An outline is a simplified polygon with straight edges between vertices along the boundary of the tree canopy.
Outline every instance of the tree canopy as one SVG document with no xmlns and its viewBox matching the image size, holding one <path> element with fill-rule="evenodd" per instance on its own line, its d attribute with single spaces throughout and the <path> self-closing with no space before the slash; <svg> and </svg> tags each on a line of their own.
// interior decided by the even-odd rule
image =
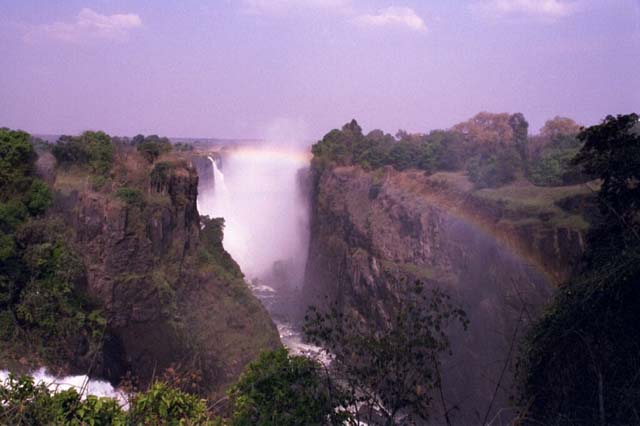
<svg viewBox="0 0 640 426">
<path fill-rule="evenodd" d="M 585 144 L 572 163 L 592 178 L 599 178 L 603 184 L 597 194 L 602 216 L 592 226 L 587 237 L 588 243 L 584 266 L 558 292 L 543 316 L 532 328 L 523 347 L 519 370 L 521 387 L 520 402 L 524 408 L 522 415 L 524 424 L 572 425 L 577 424 L 640 424 L 640 381 L 637 374 L 640 361 L 640 335 L 636 332 L 640 319 L 640 195 L 638 188 L 640 168 L 640 139 L 637 114 L 606 117 L 603 123 L 583 130 L 577 137 Z"/>
</svg>

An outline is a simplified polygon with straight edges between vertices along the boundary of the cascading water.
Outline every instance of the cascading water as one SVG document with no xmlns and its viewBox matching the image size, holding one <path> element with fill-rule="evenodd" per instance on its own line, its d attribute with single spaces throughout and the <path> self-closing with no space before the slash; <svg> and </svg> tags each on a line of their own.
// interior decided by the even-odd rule
<svg viewBox="0 0 640 426">
<path fill-rule="evenodd" d="M 309 352 L 315 349 L 302 343 L 294 318 L 301 308 L 296 302 L 303 279 L 309 240 L 309 218 L 308 193 L 302 187 L 309 165 L 309 155 L 306 151 L 274 149 L 266 147 L 246 147 L 222 151 L 220 160 L 209 157 L 214 173 L 213 188 L 204 188 L 199 197 L 200 214 L 225 218 L 224 247 L 238 263 L 255 294 L 260 298 L 271 313 L 279 329 L 283 342 L 296 352 Z"/>
<path fill-rule="evenodd" d="M 53 392 L 59 392 L 70 389 L 74 389 L 80 393 L 83 398 L 90 395 L 113 398 L 117 400 L 124 406 L 126 406 L 127 400 L 125 393 L 114 388 L 107 382 L 99 380 L 90 380 L 88 376 L 84 375 L 61 377 L 56 377 L 47 373 L 46 369 L 41 368 L 31 374 L 36 384 L 44 384 Z M 9 375 L 8 371 L 0 370 L 0 383 L 5 383 L 8 379 Z"/>
</svg>

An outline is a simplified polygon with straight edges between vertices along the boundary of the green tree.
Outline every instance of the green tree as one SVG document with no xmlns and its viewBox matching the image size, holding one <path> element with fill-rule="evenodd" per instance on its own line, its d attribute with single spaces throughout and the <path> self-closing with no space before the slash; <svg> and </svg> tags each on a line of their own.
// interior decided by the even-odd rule
<svg viewBox="0 0 640 426">
<path fill-rule="evenodd" d="M 86 168 L 91 172 L 98 175 L 106 175 L 110 172 L 113 165 L 115 148 L 110 136 L 103 132 L 86 131 L 79 136 L 61 136 L 51 151 L 60 166 L 67 167 L 75 166 Z"/>
<path fill-rule="evenodd" d="M 520 402 L 523 407 L 523 424 L 571 425 L 580 424 L 640 424 L 640 381 L 637 376 L 640 363 L 640 336 L 636 330 L 640 319 L 640 218 L 640 136 L 638 132 L 638 115 L 631 114 L 606 118 L 602 124 L 583 130 L 578 137 L 585 145 L 573 161 L 589 176 L 603 181 L 597 196 L 602 216 L 593 223 L 587 238 L 588 242 L 584 267 L 561 287 L 542 317 L 531 329 L 524 344 L 518 370 L 520 382 Z"/>
<path fill-rule="evenodd" d="M 29 141 L 30 136 L 26 133 L 21 131 L 15 131 L 4 128 L 0 128 L 0 201 L 6 201 L 11 197 L 27 191 L 31 185 L 31 178 L 33 171 L 36 155 Z"/>
<path fill-rule="evenodd" d="M 366 407 L 357 414 L 365 421 L 372 418 L 374 412 L 384 418 L 384 424 L 390 426 L 400 424 L 400 418 L 404 419 L 402 424 L 414 424 L 419 420 L 424 421 L 429 418 L 431 404 L 442 384 L 440 356 L 450 352 L 450 343 L 446 332 L 449 326 L 459 325 L 466 329 L 468 322 L 465 312 L 454 304 L 441 290 L 425 291 L 422 285 L 417 284 L 414 289 L 400 300 L 388 323 L 375 326 L 364 324 L 358 317 L 344 313 L 336 304 L 325 314 L 312 307 L 307 315 L 304 330 L 312 342 L 323 347 L 332 358 L 332 366 L 335 370 L 338 378 L 348 391 L 350 404 L 354 407 Z"/>
<path fill-rule="evenodd" d="M 249 365 L 236 385 L 232 387 L 229 393 L 233 406 L 233 414 L 230 424 L 234 426 L 287 426 L 343 424 L 348 416 L 346 412 L 339 410 L 342 405 L 338 391 L 332 386 L 330 378 L 320 364 L 306 357 L 290 355 L 286 349 L 281 349 L 262 353 L 258 359 Z"/>
<path fill-rule="evenodd" d="M 527 172 L 529 163 L 528 130 L 529 125 L 522 113 L 517 113 L 510 116 L 509 120 L 509 124 L 513 130 L 514 140 L 515 146 L 520 156 L 524 170 Z"/>
<path fill-rule="evenodd" d="M 137 149 L 141 154 L 149 163 L 153 163 L 161 155 L 169 152 L 172 150 L 172 146 L 168 138 L 155 135 L 146 136 L 141 142 L 139 139 L 140 134 L 134 138 L 134 142 L 137 146 Z"/>
</svg>

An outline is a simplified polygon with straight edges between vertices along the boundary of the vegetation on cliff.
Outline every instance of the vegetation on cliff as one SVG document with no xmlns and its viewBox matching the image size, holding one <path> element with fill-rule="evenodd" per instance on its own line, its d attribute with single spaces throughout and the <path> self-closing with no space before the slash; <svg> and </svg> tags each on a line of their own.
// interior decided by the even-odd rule
<svg viewBox="0 0 640 426">
<path fill-rule="evenodd" d="M 68 242 L 68 234 L 60 222 L 53 218 L 43 216 L 53 200 L 50 190 L 35 174 L 36 156 L 27 133 L 0 129 L 0 246 L 0 351 L 5 365 L 17 365 L 17 361 L 28 354 L 37 361 L 57 365 L 73 362 L 77 364 L 87 363 L 89 358 L 97 349 L 104 330 L 104 318 L 87 299 L 82 287 L 86 280 L 84 266 Z"/>
<path fill-rule="evenodd" d="M 543 316 L 531 330 L 523 349 L 520 368 L 522 417 L 525 424 L 573 425 L 578 424 L 634 424 L 640 422 L 640 382 L 638 374 L 640 339 L 636 329 L 640 319 L 640 191 L 640 129 L 636 113 L 624 116 L 607 117 L 602 124 L 585 129 L 579 136 L 584 145 L 573 162 L 586 175 L 603 180 L 597 199 L 602 216 L 588 234 L 588 248 L 583 269 L 562 286 Z"/>
<path fill-rule="evenodd" d="M 333 130 L 313 146 L 314 163 L 321 167 L 331 164 L 340 165 L 359 165 L 366 169 L 375 169 L 386 166 L 391 166 L 400 171 L 415 168 L 431 173 L 439 171 L 464 171 L 477 188 L 497 187 L 510 183 L 520 176 L 524 176 L 536 185 L 547 186 L 562 185 L 585 181 L 585 177 L 574 169 L 570 162 L 582 143 L 576 137 L 580 128 L 573 120 L 557 117 L 547 122 L 539 136 L 528 136 L 528 123 L 522 114 L 495 114 L 482 112 L 465 122 L 457 124 L 448 130 L 434 130 L 427 134 L 411 134 L 400 129 L 395 137 L 380 130 L 374 130 L 365 135 L 355 119 L 338 130 Z"/>
<path fill-rule="evenodd" d="M 102 132 L 86 132 L 79 136 L 64 136 L 54 145 L 37 142 L 39 149 L 57 166 L 46 175 L 49 186 L 35 176 L 37 159 L 28 134 L 1 129 L 0 138 L 0 192 L 1 263 L 0 270 L 0 346 L 3 368 L 24 371 L 44 364 L 62 373 L 90 371 L 117 384 L 126 373 L 144 385 L 166 369 L 174 368 L 181 374 L 194 374 L 202 379 L 193 391 L 203 395 L 221 394 L 259 352 L 279 346 L 278 333 L 265 310 L 249 291 L 239 268 L 222 246 L 223 221 L 199 217 L 196 205 L 198 176 L 189 163 L 189 150 L 172 151 L 167 138 L 143 137 L 134 144 L 126 138 L 112 138 Z"/>
</svg>

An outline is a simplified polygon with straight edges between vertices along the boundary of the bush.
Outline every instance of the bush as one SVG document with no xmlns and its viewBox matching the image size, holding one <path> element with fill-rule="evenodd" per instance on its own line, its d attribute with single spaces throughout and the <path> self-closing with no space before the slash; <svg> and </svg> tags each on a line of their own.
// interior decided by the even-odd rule
<svg viewBox="0 0 640 426">
<path fill-rule="evenodd" d="M 522 168 L 522 161 L 518 153 L 513 149 L 506 148 L 496 155 L 478 155 L 470 160 L 467 167 L 467 174 L 470 180 L 474 183 L 476 188 L 495 188 L 512 182 L 516 177 L 517 172 Z"/>
<path fill-rule="evenodd" d="M 171 163 L 167 162 L 158 162 L 154 167 L 150 174 L 150 182 L 151 186 L 155 188 L 159 193 L 168 183 L 171 175 L 175 169 L 175 165 Z"/>
<path fill-rule="evenodd" d="M 28 342 L 31 349 L 46 360 L 54 362 L 80 362 L 81 357 L 90 355 L 98 346 L 104 330 L 104 319 L 84 298 L 79 290 L 81 284 L 85 279 L 85 271 L 78 255 L 65 244 L 66 236 L 60 232 L 59 227 L 49 219 L 32 220 L 22 224 L 14 234 L 5 235 L 2 239 L 0 274 L 0 309 L 3 313 L 3 323 L 11 319 L 16 331 L 12 337 L 20 336 L 20 342 Z M 11 348 L 16 342 L 11 342 L 6 345 Z M 11 336 L 5 335 L 5 340 Z"/>
<path fill-rule="evenodd" d="M 159 137 L 156 135 L 152 135 L 140 138 L 141 134 L 134 138 L 133 143 L 137 145 L 137 149 L 141 154 L 149 163 L 153 163 L 160 155 L 170 152 L 172 150 L 172 146 L 168 138 L 164 137 Z"/>
<path fill-rule="evenodd" d="M 178 390 L 163 383 L 156 383 L 146 392 L 135 395 L 130 403 L 130 408 L 127 414 L 128 424 L 141 425 L 192 425 L 205 426 L 214 424 L 208 414 L 205 401 L 195 396 Z"/>
<path fill-rule="evenodd" d="M 577 139 L 576 135 L 564 135 L 560 134 L 554 136 L 547 144 L 540 149 L 536 156 L 531 162 L 529 172 L 529 180 L 536 185 L 543 186 L 553 186 L 568 185 L 587 182 L 590 178 L 583 174 L 580 168 L 571 163 L 580 150 L 582 143 Z"/>
<path fill-rule="evenodd" d="M 208 414 L 205 402 L 192 395 L 182 392 L 162 383 L 156 383 L 148 391 L 134 394 L 129 401 L 129 410 L 125 411 L 115 399 L 90 395 L 83 399 L 75 389 L 54 393 L 41 383 L 35 384 L 32 377 L 11 375 L 4 383 L 0 383 L 0 424 L 22 426 L 67 425 L 121 426 L 136 425 L 164 425 L 171 426 L 186 425 L 210 426 L 222 424 L 213 421 Z"/>
<path fill-rule="evenodd" d="M 92 173 L 101 175 L 105 175 L 109 173 L 113 165 L 115 148 L 110 136 L 101 131 L 97 132 L 88 131 L 77 137 L 67 136 L 62 136 L 53 148 L 52 152 L 56 159 L 59 165 L 64 167 L 77 166 L 88 169 Z"/>
<path fill-rule="evenodd" d="M 341 424 L 347 414 L 336 411 L 341 405 L 337 394 L 332 394 L 327 386 L 327 378 L 318 363 L 306 357 L 289 355 L 286 349 L 279 349 L 274 351 L 262 353 L 258 359 L 249 365 L 237 384 L 232 387 L 229 393 L 233 406 L 233 414 L 230 424 L 234 426 L 283 426 Z"/>
<path fill-rule="evenodd" d="M 41 180 L 35 178 L 32 182 L 31 188 L 27 194 L 27 199 L 26 203 L 30 214 L 34 216 L 43 214 L 50 206 L 52 202 L 52 195 L 47 185 Z"/>
<path fill-rule="evenodd" d="M 0 128 L 0 201 L 5 201 L 15 195 L 19 195 L 27 191 L 31 185 L 36 155 L 32 146 L 29 142 L 30 137 L 27 133 L 20 131 L 14 131 L 4 128 Z"/>
<path fill-rule="evenodd" d="M 129 206 L 141 206 L 144 201 L 144 197 L 143 193 L 139 190 L 134 188 L 126 187 L 120 187 L 116 192 L 116 196 L 124 202 Z"/>
</svg>

